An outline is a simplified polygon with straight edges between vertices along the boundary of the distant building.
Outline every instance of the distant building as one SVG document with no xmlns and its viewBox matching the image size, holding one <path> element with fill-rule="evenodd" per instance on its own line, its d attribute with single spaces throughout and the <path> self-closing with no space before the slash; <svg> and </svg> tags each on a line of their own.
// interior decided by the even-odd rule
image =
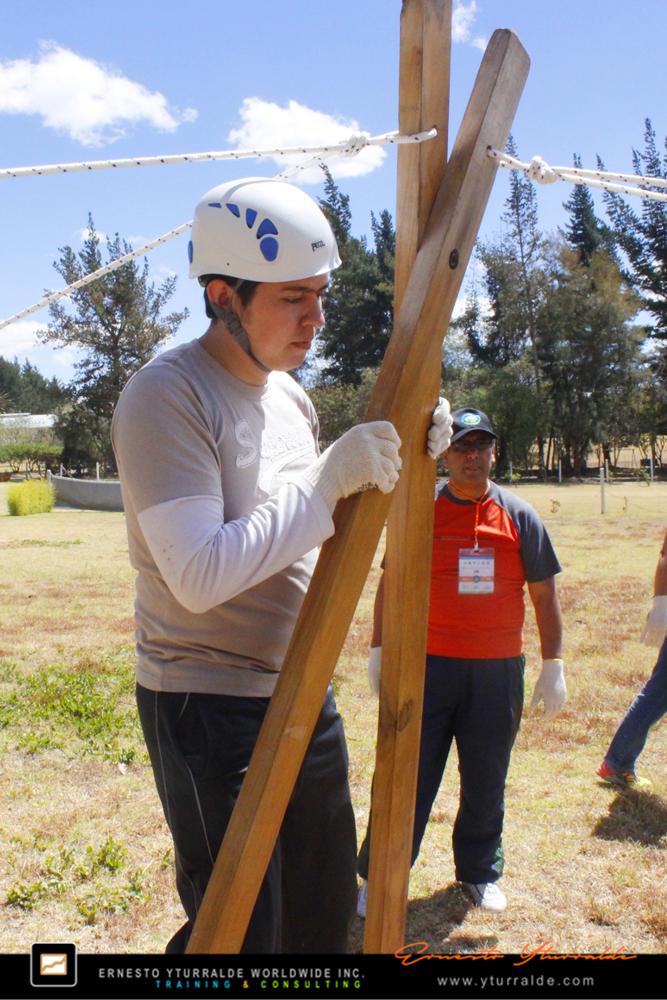
<svg viewBox="0 0 667 1000">
<path fill-rule="evenodd" d="M 50 429 L 54 427 L 56 419 L 54 414 L 7 413 L 6 413 L 0 414 L 0 428 L 37 430 L 40 429 Z"/>
</svg>

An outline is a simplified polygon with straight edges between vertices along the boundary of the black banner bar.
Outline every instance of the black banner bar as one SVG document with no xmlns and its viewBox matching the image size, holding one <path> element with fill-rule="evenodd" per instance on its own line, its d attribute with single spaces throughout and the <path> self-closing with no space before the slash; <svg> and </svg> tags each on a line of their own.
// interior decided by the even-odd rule
<svg viewBox="0 0 667 1000">
<path fill-rule="evenodd" d="M 412 944 L 409 951 L 394 956 L 354 955 L 333 956 L 201 955 L 103 955 L 77 954 L 74 945 L 54 942 L 34 945 L 31 954 L 0 955 L 3 995 L 17 1000 L 55 992 L 59 1000 L 70 998 L 134 1000 L 145 998 L 203 998 L 336 997 L 381 998 L 389 996 L 429 998 L 555 998 L 595 1000 L 618 996 L 644 1000 L 664 999 L 667 955 L 635 955 L 623 951 L 592 955 L 560 955 L 538 950 L 531 954 L 505 955 L 492 951 L 476 954 L 426 954 Z"/>
</svg>

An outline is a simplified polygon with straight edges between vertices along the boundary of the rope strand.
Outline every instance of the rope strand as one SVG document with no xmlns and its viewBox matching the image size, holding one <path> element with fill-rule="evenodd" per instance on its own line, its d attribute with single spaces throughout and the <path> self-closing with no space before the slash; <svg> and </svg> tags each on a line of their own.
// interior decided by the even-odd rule
<svg viewBox="0 0 667 1000">
<path fill-rule="evenodd" d="M 407 135 L 394 131 L 372 136 L 364 134 L 354 134 L 338 143 L 318 146 L 298 146 L 266 149 L 227 150 L 110 160 L 86 161 L 0 169 L 0 179 L 109 169 L 229 160 L 275 156 L 305 155 L 309 154 L 355 156 L 363 149 L 369 146 L 418 142 L 429 140 L 437 135 L 436 128 Z"/>
<path fill-rule="evenodd" d="M 64 173 L 77 170 L 87 170 L 198 161 L 312 153 L 317 154 L 301 164 L 288 168 L 277 176 L 284 179 L 315 165 L 323 166 L 323 157 L 329 155 L 355 156 L 368 145 L 418 143 L 435 137 L 438 130 L 434 129 L 403 135 L 396 131 L 370 137 L 366 135 L 352 135 L 342 142 L 332 146 L 308 147 L 286 147 L 282 149 L 229 151 L 161 157 L 149 157 L 135 160 L 99 161 L 0 170 L 0 177 L 12 177 Z M 48 294 L 34 304 L 0 322 L 0 331 L 12 324 L 27 317 L 110 273 L 123 265 L 165 243 L 191 228 L 193 221 L 189 221 L 142 246 L 120 257 L 62 289 Z"/>
<path fill-rule="evenodd" d="M 497 160 L 500 167 L 523 171 L 531 179 L 540 183 L 547 184 L 560 180 L 575 184 L 599 188 L 616 193 L 667 202 L 667 192 L 656 191 L 649 188 L 667 188 L 667 179 L 642 175 L 633 175 L 574 167 L 551 166 L 539 156 L 535 156 L 529 163 L 525 163 L 510 155 L 488 146 L 487 152 L 489 156 Z"/>
<path fill-rule="evenodd" d="M 62 298 L 70 296 L 71 292 L 78 290 L 112 272 L 132 260 L 163 244 L 191 228 L 193 222 L 189 221 L 142 246 L 114 260 L 74 282 L 65 288 L 48 294 L 33 305 L 0 322 L 0 330 L 18 321 L 27 317 Z"/>
</svg>

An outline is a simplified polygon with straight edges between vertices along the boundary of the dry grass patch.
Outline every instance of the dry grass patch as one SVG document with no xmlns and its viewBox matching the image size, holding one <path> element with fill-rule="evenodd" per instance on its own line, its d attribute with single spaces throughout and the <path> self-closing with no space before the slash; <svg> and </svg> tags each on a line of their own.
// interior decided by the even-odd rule
<svg viewBox="0 0 667 1000">
<path fill-rule="evenodd" d="M 504 882 L 511 906 L 499 917 L 472 909 L 455 884 L 451 850 L 451 830 L 458 799 L 457 761 L 453 750 L 418 860 L 412 871 L 406 940 L 426 940 L 433 952 L 477 951 L 489 946 L 513 953 L 549 940 L 557 951 L 596 952 L 622 947 L 647 953 L 667 951 L 662 914 L 667 913 L 666 842 L 662 816 L 667 800 L 667 724 L 655 728 L 641 762 L 641 771 L 654 777 L 654 794 L 647 800 L 629 801 L 596 779 L 595 771 L 622 715 L 652 668 L 656 653 L 637 641 L 650 602 L 653 573 L 666 522 L 666 486 L 625 485 L 607 489 L 607 515 L 599 514 L 599 492 L 591 485 L 558 488 L 533 486 L 516 490 L 544 516 L 564 568 L 559 585 L 563 596 L 569 700 L 565 711 L 552 722 L 526 711 L 513 759 L 507 793 L 505 835 L 506 870 Z M 338 698 L 356 749 L 364 746 L 364 732 L 374 725 L 377 704 L 367 705 L 367 694 L 349 690 L 347 678 Z M 528 706 L 540 663 L 536 629 L 529 609 L 526 632 L 526 702 Z M 354 788 L 360 832 L 364 831 L 368 813 L 368 780 L 373 768 L 354 764 L 354 773 L 367 785 Z M 622 511 L 616 489 L 627 495 L 627 512 Z M 359 948 L 364 933 L 360 921 L 353 944 Z M 562 506 L 551 513 L 551 495 L 557 495 Z"/>
<path fill-rule="evenodd" d="M 56 510 L 48 515 L 0 519 L 3 570 L 0 586 L 0 847 L 5 863 L 0 870 L 0 952 L 27 952 L 33 940 L 71 939 L 83 952 L 159 952 L 183 918 L 175 892 L 170 842 L 147 761 L 133 702 L 132 584 L 122 515 Z M 654 653 L 636 641 L 650 601 L 652 577 L 665 519 L 667 486 L 621 485 L 607 489 L 607 515 L 601 517 L 596 486 L 533 486 L 517 489 L 545 517 L 564 568 L 561 585 L 566 623 L 566 663 L 570 696 L 566 712 L 550 723 L 527 712 L 519 735 L 508 786 L 505 840 L 508 911 L 495 917 L 472 908 L 454 880 L 450 835 L 459 793 L 454 750 L 420 856 L 412 871 L 406 940 L 426 940 L 433 951 L 475 951 L 493 947 L 512 953 L 547 940 L 559 951 L 595 951 L 618 948 L 663 953 L 667 950 L 667 817 L 667 726 L 655 728 L 640 767 L 655 780 L 652 795 L 620 796 L 595 778 L 595 770 L 620 718 L 653 665 Z M 378 553 L 335 675 L 335 690 L 348 735 L 352 790 L 360 837 L 367 823 L 377 727 L 377 702 L 368 691 L 366 663 L 374 595 L 382 552 Z M 526 631 L 528 704 L 539 666 L 537 637 L 529 611 Z M 362 950 L 363 923 L 355 920 L 351 949 Z"/>
</svg>

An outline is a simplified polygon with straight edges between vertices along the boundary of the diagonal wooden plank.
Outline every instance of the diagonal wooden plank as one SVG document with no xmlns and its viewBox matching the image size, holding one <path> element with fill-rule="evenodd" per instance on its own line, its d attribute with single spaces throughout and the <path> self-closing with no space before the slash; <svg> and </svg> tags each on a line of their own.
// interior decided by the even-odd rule
<svg viewBox="0 0 667 1000">
<path fill-rule="evenodd" d="M 436 464 L 426 454 L 424 443 L 440 387 L 441 341 L 435 337 L 428 349 L 422 396 L 414 413 L 417 428 L 411 445 L 402 449 L 404 465 L 389 511 L 385 561 L 382 672 L 375 773 L 373 783 L 371 827 L 372 835 L 364 950 L 371 953 L 395 950 L 404 940 L 419 750 L 430 577 L 430 565 Z M 395 287 L 395 313 L 399 312 L 403 294 L 445 169 L 447 152 L 452 0 L 408 0 L 403 7 L 401 19 L 399 114 L 399 131 L 438 127 L 438 141 L 403 148 L 398 158 Z"/>
<path fill-rule="evenodd" d="M 374 490 L 341 501 L 335 513 L 336 533 L 323 547 L 265 721 L 190 939 L 188 952 L 238 953 L 315 722 L 375 552 L 392 499 Z M 503 29 L 491 39 L 453 152 L 408 283 L 367 414 L 368 419 L 392 419 L 407 448 L 414 430 L 413 410 L 420 400 L 428 345 L 446 330 L 495 173 L 495 163 L 486 155 L 486 146 L 504 144 L 527 71 L 528 59 L 517 37 Z"/>
</svg>

